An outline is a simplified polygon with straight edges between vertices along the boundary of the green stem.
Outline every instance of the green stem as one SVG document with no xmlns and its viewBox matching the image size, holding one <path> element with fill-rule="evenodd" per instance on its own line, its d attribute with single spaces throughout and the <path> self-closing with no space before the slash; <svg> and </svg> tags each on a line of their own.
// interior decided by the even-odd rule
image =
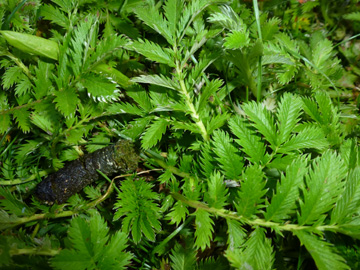
<svg viewBox="0 0 360 270">
<path fill-rule="evenodd" d="M 27 76 L 29 79 L 33 81 L 33 76 L 32 76 L 30 71 L 23 63 L 20 59 L 16 57 L 12 54 L 9 52 L 8 52 L 4 55 L 7 56 L 17 64 L 23 71 Z"/>
<path fill-rule="evenodd" d="M 44 170 L 36 174 L 32 174 L 30 177 L 23 179 L 16 179 L 8 181 L 4 180 L 5 181 L 0 181 L 0 185 L 5 185 L 3 186 L 10 185 L 17 185 L 26 183 L 34 180 L 38 177 L 42 177 L 48 175 L 48 174 L 53 172 L 55 170 L 50 170 L 50 169 L 48 170 Z"/>
<path fill-rule="evenodd" d="M 150 150 L 146 150 L 145 154 L 150 157 L 160 166 L 165 169 L 170 171 L 174 174 L 184 178 L 191 178 L 193 177 L 189 174 L 180 170 L 177 168 L 173 166 L 168 165 L 165 161 L 161 159 L 156 157 L 154 153 Z"/>
<path fill-rule="evenodd" d="M 29 248 L 17 249 L 13 248 L 9 251 L 11 256 L 18 255 L 39 255 L 50 256 L 54 256 L 60 253 L 60 249 L 54 249 L 40 250 L 37 248 Z"/>
<path fill-rule="evenodd" d="M 257 219 L 251 220 L 242 216 L 239 216 L 236 212 L 228 211 L 230 210 L 212 208 L 201 202 L 189 200 L 182 195 L 178 193 L 170 193 L 175 199 L 180 201 L 194 208 L 198 209 L 202 209 L 217 216 L 220 216 L 224 218 L 237 220 L 241 222 L 241 223 L 245 223 L 252 226 L 260 226 L 264 227 L 273 228 L 279 231 L 289 231 L 308 230 L 315 231 L 313 230 L 321 231 L 330 230 L 334 231 L 339 230 L 339 227 L 335 225 L 325 225 L 316 227 L 303 225 L 293 224 L 288 224 L 282 225 L 278 223 L 264 220 L 265 219 Z"/>
<path fill-rule="evenodd" d="M 180 87 L 180 91 L 184 98 L 185 98 L 185 102 L 190 112 L 191 117 L 192 117 L 196 124 L 199 128 L 202 136 L 205 141 L 209 141 L 211 139 L 210 138 L 205 126 L 196 110 L 194 105 L 191 100 L 191 98 L 187 89 L 184 81 L 182 72 L 180 67 L 180 63 L 178 61 L 177 64 L 176 70 L 179 77 Z"/>
<path fill-rule="evenodd" d="M 189 218 L 167 237 L 157 246 L 156 246 L 152 252 L 152 255 L 154 255 L 157 253 L 160 253 L 160 250 L 165 247 L 165 245 L 179 233 L 187 224 L 194 219 L 194 216 L 190 216 Z M 155 256 L 151 256 L 153 257 Z"/>
<path fill-rule="evenodd" d="M 45 219 L 53 219 L 67 217 L 77 214 L 88 209 L 93 208 L 108 198 L 114 188 L 113 186 L 113 182 L 112 180 L 108 189 L 105 194 L 104 194 L 96 200 L 91 202 L 87 204 L 82 208 L 76 211 L 64 211 L 57 213 L 33 214 L 35 215 L 33 215 L 28 217 L 16 218 L 13 223 L 9 223 L 1 226 L 3 230 L 4 229 L 15 227 L 20 225 L 34 221 Z"/>
<path fill-rule="evenodd" d="M 261 90 L 262 82 L 262 56 L 259 56 L 258 63 L 258 67 L 257 86 L 257 102 L 260 102 L 261 98 Z M 257 0 L 253 0 L 253 2 L 255 17 L 257 25 L 258 33 L 260 42 L 261 42 L 262 45 L 262 36 L 260 20 L 258 4 Z"/>
</svg>

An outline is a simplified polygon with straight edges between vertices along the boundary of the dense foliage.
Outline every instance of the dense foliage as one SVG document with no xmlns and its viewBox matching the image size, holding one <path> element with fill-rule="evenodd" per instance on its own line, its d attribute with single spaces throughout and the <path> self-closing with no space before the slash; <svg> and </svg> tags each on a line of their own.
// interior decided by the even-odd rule
<svg viewBox="0 0 360 270">
<path fill-rule="evenodd" d="M 360 4 L 358 0 L 338 1 L 310 0 L 226 1 L 204 0 L 127 0 L 123 1 L 67 0 L 35 1 L 5 0 L 0 3 L 0 71 L 1 75 L 0 106 L 0 269 L 300 269 L 360 269 L 360 187 L 359 104 Z M 99 171 L 99 180 L 73 196 L 64 204 L 46 205 L 33 196 L 36 185 L 48 175 L 64 167 L 67 163 L 114 143 L 120 139 L 132 140 L 141 154 L 141 161 L 137 170 L 129 174 L 105 175 Z"/>
</svg>

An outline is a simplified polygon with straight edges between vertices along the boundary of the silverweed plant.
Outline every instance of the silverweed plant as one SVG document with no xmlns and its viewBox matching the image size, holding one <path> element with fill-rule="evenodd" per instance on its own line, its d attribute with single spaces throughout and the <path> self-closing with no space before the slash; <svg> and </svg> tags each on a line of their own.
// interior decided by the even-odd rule
<svg viewBox="0 0 360 270">
<path fill-rule="evenodd" d="M 119 1 L 69 0 L 33 1 L 5 0 L 0 5 L 0 70 L 1 74 L 0 109 L 0 269 L 254 269 L 358 269 L 360 228 L 360 165 L 358 100 L 359 66 L 358 61 L 359 2 L 355 0 L 345 2 L 280 0 L 257 1 L 173 0 L 135 0 Z M 114 170 L 114 157 L 126 160 L 126 147 L 119 152 L 115 146 L 125 141 L 135 160 L 127 160 L 128 164 L 135 164 L 130 172 Z M 43 201 L 50 189 L 57 196 L 52 205 Z"/>
</svg>

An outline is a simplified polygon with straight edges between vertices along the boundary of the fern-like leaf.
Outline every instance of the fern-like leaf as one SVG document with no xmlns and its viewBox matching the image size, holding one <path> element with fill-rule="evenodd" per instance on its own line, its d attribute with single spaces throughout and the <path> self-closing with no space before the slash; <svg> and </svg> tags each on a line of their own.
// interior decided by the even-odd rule
<svg viewBox="0 0 360 270">
<path fill-rule="evenodd" d="M 164 17 L 160 14 L 155 5 L 144 5 L 142 6 L 137 6 L 134 10 L 134 11 L 138 18 L 155 31 L 159 33 L 161 35 L 167 40 L 170 45 L 174 45 L 174 39 L 175 33 L 172 33 L 169 27 L 168 22 Z"/>
<path fill-rule="evenodd" d="M 246 233 L 242 226 L 242 225 L 239 221 L 231 219 L 226 219 L 228 227 L 228 232 L 227 230 L 228 236 L 228 243 L 227 241 L 228 246 L 228 250 L 233 251 L 241 247 L 245 241 L 246 237 Z"/>
<path fill-rule="evenodd" d="M 0 196 L 4 198 L 0 200 L 0 205 L 6 210 L 10 213 L 20 217 L 23 216 L 31 215 L 33 214 L 33 210 L 31 209 L 24 203 L 15 197 L 13 193 L 11 193 L 8 189 L 1 187 L 0 188 Z"/>
<path fill-rule="evenodd" d="M 336 203 L 335 207 L 331 215 L 331 224 L 341 224 L 351 219 L 354 214 L 358 212 L 360 205 L 360 169 L 358 166 L 356 169 L 350 172 L 346 180 L 345 190 Z"/>
<path fill-rule="evenodd" d="M 135 243 L 139 243 L 143 235 L 151 241 L 155 241 L 155 232 L 160 231 L 161 227 L 159 220 L 161 210 L 155 201 L 159 200 L 159 195 L 152 191 L 152 185 L 146 182 L 142 179 L 138 180 L 128 179 L 123 181 L 121 187 L 121 192 L 118 196 L 118 200 L 115 204 L 115 209 L 117 210 L 114 216 L 114 220 L 117 220 L 123 217 L 122 224 L 122 229 L 125 233 L 129 233 L 131 231 L 132 236 Z"/>
<path fill-rule="evenodd" d="M 144 149 L 148 149 L 152 147 L 161 140 L 162 136 L 166 131 L 168 124 L 168 123 L 165 119 L 159 118 L 151 124 L 149 128 L 148 127 L 141 139 L 142 146 Z"/>
<path fill-rule="evenodd" d="M 162 75 L 141 75 L 141 76 L 133 78 L 132 79 L 133 82 L 151 84 L 156 85 L 174 90 L 177 90 L 178 88 L 174 82 L 169 78 L 166 77 Z"/>
<path fill-rule="evenodd" d="M 49 5 L 42 5 L 41 9 L 40 10 L 40 15 L 44 17 L 44 19 L 49 20 L 54 23 L 55 23 L 64 28 L 68 28 L 70 24 L 68 17 L 61 12 L 60 9 L 53 7 L 55 6 Z"/>
<path fill-rule="evenodd" d="M 239 138 L 235 141 L 241 146 L 243 151 L 249 156 L 249 160 L 254 163 L 259 163 L 264 160 L 265 151 L 265 147 L 258 136 L 254 132 L 250 126 L 250 124 L 246 123 L 245 119 L 244 119 L 239 116 L 235 116 L 229 120 L 229 124 L 231 131 Z"/>
<path fill-rule="evenodd" d="M 294 234 L 299 238 L 301 242 L 307 249 L 314 260 L 318 269 L 324 270 L 343 269 L 351 269 L 345 264 L 345 260 L 340 255 L 336 254 L 334 247 L 329 243 L 325 241 L 321 240 L 317 237 L 304 231 L 296 231 Z"/>
<path fill-rule="evenodd" d="M 295 207 L 296 201 L 299 197 L 300 188 L 304 183 L 304 176 L 307 171 L 307 161 L 305 158 L 301 158 L 294 161 L 291 165 L 287 167 L 286 172 L 286 176 L 282 175 L 281 180 L 278 184 L 276 188 L 276 194 L 272 198 L 270 205 L 266 208 L 265 219 L 268 220 L 272 220 L 276 222 L 281 222 L 289 218 L 289 214 L 293 213 Z"/>
<path fill-rule="evenodd" d="M 186 205 L 180 201 L 177 201 L 174 205 L 171 211 L 167 214 L 167 219 L 168 217 L 171 221 L 171 223 L 175 223 L 177 225 L 181 224 L 180 223 L 180 222 L 185 221 L 186 218 L 189 213 L 189 211 Z"/>
<path fill-rule="evenodd" d="M 261 104 L 259 104 L 255 102 L 251 102 L 243 105 L 243 108 L 246 114 L 253 123 L 254 121 L 254 126 L 265 138 L 272 146 L 276 146 L 277 144 L 277 136 L 274 123 L 273 117 L 269 111 Z"/>
<path fill-rule="evenodd" d="M 171 265 L 173 270 L 182 270 L 195 269 L 196 259 L 196 250 L 192 247 L 190 247 L 186 246 L 186 248 L 182 247 L 179 243 L 176 243 L 175 246 L 170 255 L 170 258 L 172 262 Z"/>
<path fill-rule="evenodd" d="M 213 141 L 214 151 L 218 157 L 216 159 L 220 164 L 220 166 L 224 172 L 226 176 L 230 179 L 238 179 L 242 171 L 243 166 L 243 162 L 242 158 L 238 155 L 238 151 L 232 144 L 232 140 L 226 132 L 220 130 L 216 130 L 213 134 Z"/>
<path fill-rule="evenodd" d="M 322 150 L 327 148 L 329 144 L 325 137 L 322 129 L 315 125 L 311 125 L 306 127 L 296 135 L 293 135 L 290 140 L 283 144 L 278 151 L 280 153 L 288 153 L 292 151 L 307 148 L 312 148 Z"/>
<path fill-rule="evenodd" d="M 356 21 L 360 21 L 360 12 L 354 12 L 346 14 L 342 17 L 348 20 Z"/>
<path fill-rule="evenodd" d="M 249 32 L 247 31 L 234 31 L 228 35 L 225 39 L 224 47 L 228 49 L 240 49 L 249 45 L 250 43 Z"/>
<path fill-rule="evenodd" d="M 132 254 L 123 251 L 126 247 L 127 237 L 125 233 L 119 232 L 115 233 L 109 240 L 109 229 L 106 224 L 102 219 L 100 215 L 96 213 L 91 217 L 88 223 L 84 218 L 78 217 L 73 219 L 69 231 L 69 236 L 70 240 L 73 245 L 72 249 L 65 249 L 63 250 L 51 260 L 51 264 L 57 269 L 85 269 L 125 269 L 125 265 L 129 264 Z"/>
<path fill-rule="evenodd" d="M 256 165 L 252 166 L 248 167 L 242 176 L 241 187 L 240 191 L 238 193 L 237 199 L 235 202 L 235 206 L 237 210 L 238 215 L 250 218 L 252 215 L 256 214 L 258 209 L 262 207 L 262 203 L 265 201 L 263 197 L 267 191 L 265 188 L 266 182 L 264 179 L 264 175 L 260 167 Z"/>
<path fill-rule="evenodd" d="M 279 131 L 277 144 L 279 145 L 286 141 L 289 137 L 295 126 L 299 120 L 301 107 L 302 103 L 300 99 L 296 96 L 286 93 L 288 94 L 284 94 L 280 101 L 279 107 L 277 111 L 277 123 Z"/>
<path fill-rule="evenodd" d="M 212 238 L 212 234 L 214 230 L 213 228 L 214 222 L 211 218 L 211 214 L 210 213 L 206 211 L 198 208 L 194 214 L 195 216 L 195 222 L 196 228 L 195 235 L 196 239 L 195 242 L 195 246 L 196 248 L 200 248 L 201 250 L 205 250 L 205 248 L 210 246 L 210 242 Z"/>
<path fill-rule="evenodd" d="M 75 115 L 77 105 L 79 101 L 78 97 L 73 88 L 68 88 L 61 91 L 57 91 L 55 94 L 56 98 L 55 97 L 54 101 L 56 104 L 57 109 L 66 117 L 73 116 Z"/>
<path fill-rule="evenodd" d="M 344 182 L 342 181 L 345 172 L 345 168 L 343 165 L 343 161 L 334 153 L 328 151 L 319 158 L 316 158 L 313 162 L 313 168 L 306 177 L 306 181 L 307 187 L 303 189 L 304 195 L 304 202 L 300 201 L 301 214 L 299 215 L 298 220 L 300 225 L 306 224 L 310 224 L 322 218 L 322 216 L 332 208 L 338 197 L 343 191 Z"/>
<path fill-rule="evenodd" d="M 271 245 L 271 240 L 266 238 L 264 229 L 257 227 L 251 234 L 249 238 L 245 243 L 242 249 L 230 250 L 226 250 L 226 256 L 230 262 L 232 266 L 238 269 L 252 269 L 271 270 L 274 260 L 274 256 L 273 249 Z"/>
<path fill-rule="evenodd" d="M 220 173 L 216 172 L 214 172 L 210 177 L 208 181 L 208 191 L 205 195 L 205 200 L 211 208 L 212 207 L 220 209 L 224 207 L 227 203 L 228 191 L 224 182 L 224 180 Z"/>
<path fill-rule="evenodd" d="M 171 54 L 171 50 L 163 49 L 157 44 L 147 40 L 141 40 L 133 42 L 129 48 L 136 50 L 139 53 L 143 55 L 152 61 L 165 64 L 171 67 L 175 67 L 174 61 Z"/>
<path fill-rule="evenodd" d="M 97 75 L 93 73 L 89 73 L 89 74 L 83 76 L 81 82 L 81 83 L 87 90 L 89 95 L 95 100 L 97 100 L 101 102 L 107 102 L 112 100 L 116 100 L 119 95 L 119 90 L 117 89 L 117 85 L 108 79 L 102 76 Z"/>
</svg>

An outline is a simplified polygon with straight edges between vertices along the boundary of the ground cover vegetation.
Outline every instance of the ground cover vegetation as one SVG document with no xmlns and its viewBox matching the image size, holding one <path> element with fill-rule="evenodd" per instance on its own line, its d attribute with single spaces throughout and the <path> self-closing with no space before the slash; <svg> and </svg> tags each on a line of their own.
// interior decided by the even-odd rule
<svg viewBox="0 0 360 270">
<path fill-rule="evenodd" d="M 290 0 L 247 1 L 179 0 L 109 0 L 105 1 L 83 0 L 2 0 L 0 4 L 0 168 L 0 269 L 344 269 L 360 269 L 360 206 L 359 91 L 360 60 L 360 1 Z M 88 161 L 95 156 L 98 163 L 105 162 L 112 168 L 91 173 L 97 180 L 80 191 L 70 184 L 62 191 L 74 194 L 66 202 L 47 204 L 34 195 L 37 185 L 49 175 L 62 169 L 64 179 L 73 176 L 88 182 L 67 167 L 74 160 Z M 118 140 L 129 140 L 137 163 L 137 170 L 120 170 L 114 175 L 111 152 L 106 153 Z"/>
</svg>

